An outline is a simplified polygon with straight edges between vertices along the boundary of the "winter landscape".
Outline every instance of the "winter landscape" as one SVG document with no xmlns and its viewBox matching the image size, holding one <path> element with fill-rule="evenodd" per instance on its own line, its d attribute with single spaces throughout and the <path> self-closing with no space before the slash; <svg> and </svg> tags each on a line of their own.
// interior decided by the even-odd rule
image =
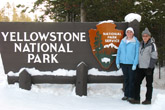
<svg viewBox="0 0 165 110">
<path fill-rule="evenodd" d="M 123 96 L 122 88 L 122 84 L 88 84 L 88 92 L 87 96 L 84 96 L 80 97 L 75 94 L 75 86 L 70 84 L 41 84 L 33 85 L 31 90 L 29 91 L 21 89 L 20 89 L 18 84 L 17 83 L 13 85 L 8 85 L 6 76 L 4 73 L 4 71 L 2 63 L 2 59 L 0 57 L 0 102 L 1 110 L 148 110 L 164 110 L 165 106 L 164 104 L 165 98 L 165 67 L 161 69 L 161 79 L 159 79 L 159 74 L 158 67 L 156 67 L 154 75 L 154 86 L 152 104 L 150 105 L 144 105 L 140 104 L 136 105 L 133 105 L 126 101 L 122 101 L 121 99 Z M 145 85 L 145 81 L 143 81 L 141 92 L 142 102 L 145 98 L 145 94 L 146 90 Z M 90 70 L 90 71 L 94 71 L 98 74 L 107 74 L 94 69 Z M 122 74 L 120 69 L 117 73 L 118 73 Z M 116 74 L 116 72 L 113 73 Z"/>
<path fill-rule="evenodd" d="M 159 75 L 159 69 L 157 65 L 154 72 L 153 93 L 152 104 L 150 105 L 135 104 L 135 105 L 130 104 L 128 101 L 122 101 L 121 99 L 123 96 L 122 86 L 123 86 L 121 83 L 117 84 L 88 84 L 87 95 L 88 96 L 83 96 L 81 97 L 76 95 L 75 90 L 75 85 L 69 84 L 38 84 L 32 85 L 32 89 L 30 91 L 24 90 L 20 88 L 18 83 L 12 85 L 8 85 L 7 79 L 7 75 L 5 74 L 3 65 L 2 60 L 0 54 L 0 109 L 3 110 L 164 110 L 165 106 L 164 101 L 165 103 L 165 67 L 160 68 L 162 69 Z M 97 69 L 93 68 L 88 71 L 88 74 L 97 75 L 121 75 L 122 71 L 121 70 L 117 71 L 114 71 L 110 73 L 102 71 L 98 71 Z M 61 76 L 75 76 L 75 70 L 68 70 L 60 69 L 50 74 L 53 74 Z M 141 16 L 131 13 L 132 14 L 128 14 L 125 18 L 125 22 L 130 22 L 134 20 L 136 17 L 136 19 L 139 23 L 141 20 Z M 49 74 L 51 73 L 49 72 L 41 72 L 37 70 L 34 68 L 28 68 L 27 70 L 34 75 Z M 145 98 L 146 89 L 145 86 L 145 79 L 141 87 L 141 102 L 146 99 Z M 11 71 L 8 75 L 14 75 L 18 76 L 20 72 L 23 68 L 16 74 Z M 99 22 L 101 23 L 105 23 L 114 22 L 111 20 L 107 21 Z M 108 62 L 108 60 L 104 58 L 103 60 L 104 62 Z M 111 45 L 107 45 L 107 47 L 113 46 Z"/>
<path fill-rule="evenodd" d="M 18 84 L 17 83 L 13 85 L 8 85 L 7 80 L 7 75 L 5 75 L 4 70 L 4 69 L 1 57 L 0 58 L 0 102 L 1 110 L 111 110 L 144 110 L 148 109 L 149 110 L 164 110 L 165 106 L 164 104 L 165 98 L 165 67 L 161 68 L 161 78 L 159 78 L 159 71 L 157 66 L 154 73 L 154 86 L 152 104 L 150 105 L 144 105 L 140 104 L 136 105 L 133 105 L 126 101 L 122 101 L 121 99 L 123 96 L 122 88 L 122 84 L 88 84 L 88 92 L 87 96 L 83 96 L 81 97 L 76 95 L 75 92 L 75 85 L 67 84 L 39 84 L 33 85 L 31 90 L 29 91 L 21 89 L 20 89 Z M 96 75 L 121 75 L 122 71 L 121 70 L 117 71 L 114 71 L 110 73 L 102 71 L 98 71 L 97 69 L 93 68 L 88 71 L 88 74 Z M 76 72 L 74 71 L 76 70 L 69 70 L 59 69 L 55 71 L 54 70 L 53 74 L 61 76 L 61 75 L 68 76 L 74 76 Z M 33 75 L 50 74 L 50 72 L 41 72 L 37 70 L 34 68 L 28 68 L 27 70 Z M 146 90 L 145 86 L 145 82 L 144 80 L 142 85 L 141 92 L 141 101 L 145 100 L 145 94 Z M 130 22 L 136 18 L 137 20 L 141 19 L 138 15 L 137 18 L 134 14 L 130 14 L 126 21 Z M 20 72 L 21 72 L 23 68 L 17 73 L 9 72 L 8 75 L 14 75 L 18 76 Z M 56 74 L 59 73 L 61 74 Z M 94 73 L 96 74 L 91 74 Z"/>
</svg>

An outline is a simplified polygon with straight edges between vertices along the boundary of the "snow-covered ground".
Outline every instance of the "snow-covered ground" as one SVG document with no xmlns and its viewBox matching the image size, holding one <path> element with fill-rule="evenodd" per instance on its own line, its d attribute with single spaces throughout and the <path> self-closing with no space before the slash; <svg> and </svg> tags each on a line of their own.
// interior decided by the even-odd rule
<svg viewBox="0 0 165 110">
<path fill-rule="evenodd" d="M 155 69 L 154 85 L 153 96 L 152 104 L 150 105 L 133 105 L 126 101 L 122 101 L 121 98 L 123 97 L 123 93 L 121 89 L 122 88 L 122 84 L 88 84 L 88 95 L 86 96 L 80 97 L 75 95 L 75 86 L 70 84 L 41 84 L 33 85 L 31 91 L 27 91 L 22 89 L 20 89 L 18 84 L 10 85 L 7 84 L 6 75 L 4 74 L 3 67 L 2 63 L 0 58 L 0 109 L 3 110 L 148 110 L 164 110 L 165 106 L 164 102 L 165 100 L 165 68 L 161 69 L 162 76 L 161 74 L 161 79 L 159 79 L 158 68 Z M 142 86 L 143 86 L 141 91 L 142 101 L 145 99 L 145 95 L 146 89 L 144 86 L 145 85 L 145 81 L 144 81 Z"/>
<path fill-rule="evenodd" d="M 137 105 L 133 105 L 126 101 L 122 101 L 121 99 L 123 96 L 122 88 L 122 84 L 88 84 L 88 92 L 87 96 L 80 97 L 76 95 L 75 94 L 75 86 L 70 84 L 42 84 L 32 85 L 32 89 L 29 91 L 24 90 L 19 88 L 19 86 L 17 83 L 13 85 L 8 85 L 6 76 L 4 73 L 3 67 L 1 59 L 1 55 L 0 57 L 0 109 L 3 110 L 164 110 L 165 106 L 164 101 L 165 103 L 165 67 L 161 69 L 161 79 L 159 79 L 158 68 L 155 69 L 154 80 L 154 86 L 152 104 L 150 105 L 143 105 L 141 104 Z M 130 22 L 134 20 L 135 18 L 140 22 L 141 18 L 139 15 L 135 14 L 130 14 L 126 17 L 125 18 L 125 22 Z M 105 74 L 106 76 L 109 74 L 113 74 L 117 75 L 122 74 L 121 71 L 110 73 L 105 72 L 101 72 L 97 73 L 98 69 L 91 69 L 88 74 L 96 73 L 99 75 Z M 145 94 L 146 90 L 145 85 L 145 81 L 143 81 L 141 92 L 142 102 L 145 98 Z M 28 69 L 34 76 L 33 72 L 39 74 L 50 74 L 48 73 L 42 72 L 42 73 L 34 69 Z M 62 74 L 66 73 L 66 71 L 58 70 L 58 73 L 62 73 Z M 75 71 L 69 71 L 73 74 L 71 75 L 74 76 L 75 75 Z M 105 22 L 114 22 L 110 20 Z M 12 71 L 9 75 L 13 75 Z M 57 71 L 53 72 L 56 74 Z"/>
</svg>

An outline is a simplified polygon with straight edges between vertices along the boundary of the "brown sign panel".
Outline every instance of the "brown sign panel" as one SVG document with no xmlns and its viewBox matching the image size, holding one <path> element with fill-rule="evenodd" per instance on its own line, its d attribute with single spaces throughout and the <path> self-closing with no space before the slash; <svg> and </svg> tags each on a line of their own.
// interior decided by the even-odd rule
<svg viewBox="0 0 165 110">
<path fill-rule="evenodd" d="M 93 68 L 97 68 L 99 70 L 104 70 L 99 64 L 92 54 L 89 38 L 89 30 L 92 28 L 96 28 L 96 23 L 41 23 L 33 22 L 29 23 L 25 22 L 21 23 L 17 22 L 0 22 L 0 50 L 5 71 L 6 74 L 10 71 L 17 72 L 22 68 L 35 68 L 41 71 L 53 71 L 59 69 L 76 70 L 78 64 L 81 62 L 85 62 L 89 69 Z M 117 27 L 115 28 L 120 30 L 124 30 L 128 27 L 128 23 L 115 23 Z M 116 66 L 114 63 L 107 71 L 116 70 Z M 98 36 L 104 32 L 99 31 Z M 114 45 L 118 46 L 117 44 Z M 111 42 L 107 43 L 108 44 Z"/>
<path fill-rule="evenodd" d="M 112 23 L 101 23 L 103 24 L 99 24 L 95 27 L 97 27 L 97 29 L 90 29 L 89 32 L 90 43 L 92 51 L 93 54 L 101 66 L 101 67 L 105 69 L 109 69 L 110 67 L 115 61 L 117 50 L 121 40 L 122 39 L 124 34 L 122 30 L 118 30 L 114 28 L 116 28 L 116 25 Z"/>
</svg>

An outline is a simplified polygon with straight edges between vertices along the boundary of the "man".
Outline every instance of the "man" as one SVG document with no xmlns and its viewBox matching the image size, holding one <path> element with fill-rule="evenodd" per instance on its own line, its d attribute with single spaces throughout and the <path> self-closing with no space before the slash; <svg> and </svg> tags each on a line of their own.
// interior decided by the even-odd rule
<svg viewBox="0 0 165 110">
<path fill-rule="evenodd" d="M 157 48 L 156 47 L 155 42 L 153 38 L 151 38 L 151 34 L 148 29 L 149 28 L 145 28 L 145 29 L 142 33 L 142 37 L 143 41 L 140 43 L 139 54 L 139 64 L 137 70 L 135 86 L 135 96 L 134 100 L 130 101 L 130 103 L 135 104 L 140 104 L 140 86 L 142 82 L 143 79 L 146 78 L 146 88 L 147 86 L 146 99 L 141 103 L 144 104 L 151 104 L 152 95 L 153 87 L 152 85 L 153 81 L 153 74 L 155 65 L 158 58 Z"/>
</svg>

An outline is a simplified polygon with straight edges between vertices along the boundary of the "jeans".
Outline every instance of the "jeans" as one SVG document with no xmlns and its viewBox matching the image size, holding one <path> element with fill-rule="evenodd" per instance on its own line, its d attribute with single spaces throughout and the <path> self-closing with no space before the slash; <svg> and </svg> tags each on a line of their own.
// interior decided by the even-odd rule
<svg viewBox="0 0 165 110">
<path fill-rule="evenodd" d="M 138 68 L 137 71 L 137 73 L 135 81 L 135 98 L 136 100 L 140 100 L 140 92 L 141 84 L 144 78 L 146 78 L 146 85 L 147 89 L 146 96 L 146 100 L 151 101 L 152 97 L 153 87 L 152 85 L 153 81 L 153 72 L 155 70 L 150 68 L 146 69 L 142 69 Z"/>
<path fill-rule="evenodd" d="M 135 75 L 135 71 L 132 70 L 132 65 L 130 64 L 121 64 L 122 71 L 124 75 L 124 96 L 125 96 L 129 98 L 134 98 L 134 85 Z"/>
</svg>

